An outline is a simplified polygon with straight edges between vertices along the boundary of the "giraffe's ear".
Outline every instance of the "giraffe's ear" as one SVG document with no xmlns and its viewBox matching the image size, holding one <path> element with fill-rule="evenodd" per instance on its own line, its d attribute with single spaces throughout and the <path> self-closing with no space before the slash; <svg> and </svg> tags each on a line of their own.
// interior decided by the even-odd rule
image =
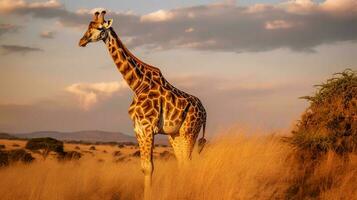
<svg viewBox="0 0 357 200">
<path fill-rule="evenodd" d="M 113 22 L 113 19 L 110 19 L 105 23 L 102 25 L 107 29 L 111 27 Z"/>
</svg>

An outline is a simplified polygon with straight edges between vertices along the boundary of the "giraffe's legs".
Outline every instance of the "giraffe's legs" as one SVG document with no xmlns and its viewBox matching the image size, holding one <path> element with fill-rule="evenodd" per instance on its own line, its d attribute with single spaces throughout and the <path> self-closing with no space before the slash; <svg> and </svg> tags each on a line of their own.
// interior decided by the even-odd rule
<svg viewBox="0 0 357 200">
<path fill-rule="evenodd" d="M 187 138 L 184 136 L 179 135 L 177 136 L 169 136 L 169 140 L 172 146 L 177 160 L 180 167 L 187 165 L 187 164 L 191 157 L 191 154 L 193 146 L 189 138 Z"/>
<path fill-rule="evenodd" d="M 200 125 L 199 127 L 195 126 L 191 127 L 190 124 L 196 124 L 194 123 L 189 123 L 185 121 L 180 128 L 179 133 L 179 134 L 171 136 L 170 134 L 169 139 L 169 140 L 173 148 L 174 152 L 179 164 L 179 166 L 186 166 L 191 158 L 191 154 L 193 149 L 200 130 Z"/>
<path fill-rule="evenodd" d="M 136 136 L 139 144 L 141 165 L 142 171 L 144 175 L 144 199 L 150 199 L 151 194 L 151 190 L 152 176 L 154 168 L 153 163 L 153 158 L 152 154 L 153 150 L 153 143 L 154 135 L 152 129 L 149 127 L 142 127 L 135 125 Z"/>
</svg>

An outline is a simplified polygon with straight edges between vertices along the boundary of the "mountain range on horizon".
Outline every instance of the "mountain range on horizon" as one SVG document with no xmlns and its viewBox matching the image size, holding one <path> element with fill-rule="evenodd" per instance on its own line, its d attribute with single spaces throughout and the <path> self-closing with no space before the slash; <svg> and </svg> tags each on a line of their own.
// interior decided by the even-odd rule
<svg viewBox="0 0 357 200">
<path fill-rule="evenodd" d="M 0 132 L 0 139 L 28 139 L 33 138 L 50 137 L 58 140 L 67 141 L 72 141 L 95 142 L 132 142 L 136 143 L 137 141 L 135 137 L 119 132 L 115 132 L 96 130 L 85 130 L 81 131 L 68 132 L 54 131 L 38 131 L 27 133 L 12 133 Z M 155 144 L 167 144 L 166 136 L 159 135 L 155 137 Z"/>
</svg>

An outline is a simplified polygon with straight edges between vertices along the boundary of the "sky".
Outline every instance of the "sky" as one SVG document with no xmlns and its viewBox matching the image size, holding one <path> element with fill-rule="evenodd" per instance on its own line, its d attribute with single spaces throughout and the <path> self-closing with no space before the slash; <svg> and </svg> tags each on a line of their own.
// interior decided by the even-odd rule
<svg viewBox="0 0 357 200">
<path fill-rule="evenodd" d="M 291 128 L 309 104 L 298 97 L 314 94 L 314 85 L 321 83 L 333 74 L 348 68 L 356 69 L 357 35 L 357 0 L 241 0 L 237 1 L 187 0 L 150 0 L 142 1 L 120 0 L 0 0 L 0 131 L 13 133 L 49 130 L 63 131 L 94 130 L 119 131 L 132 135 L 133 129 L 127 111 L 133 96 L 111 59 L 104 44 L 102 42 L 90 44 L 85 48 L 79 48 L 78 43 L 92 17 L 93 11 L 107 9 L 106 17 L 114 19 L 113 28 L 131 51 L 143 61 L 160 68 L 166 79 L 178 88 L 183 90 L 200 98 L 208 113 L 208 134 L 214 134 L 237 124 L 253 127 L 257 127 L 272 131 Z"/>
</svg>

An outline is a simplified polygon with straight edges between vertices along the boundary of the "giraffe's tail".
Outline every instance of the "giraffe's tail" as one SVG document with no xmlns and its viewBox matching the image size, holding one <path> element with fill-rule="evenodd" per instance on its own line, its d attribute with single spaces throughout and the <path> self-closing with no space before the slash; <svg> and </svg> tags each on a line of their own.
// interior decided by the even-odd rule
<svg viewBox="0 0 357 200">
<path fill-rule="evenodd" d="M 202 130 L 203 132 L 202 136 L 198 141 L 198 153 L 201 153 L 207 141 L 204 137 L 205 137 L 206 121 L 205 119 L 204 121 Z"/>
</svg>

